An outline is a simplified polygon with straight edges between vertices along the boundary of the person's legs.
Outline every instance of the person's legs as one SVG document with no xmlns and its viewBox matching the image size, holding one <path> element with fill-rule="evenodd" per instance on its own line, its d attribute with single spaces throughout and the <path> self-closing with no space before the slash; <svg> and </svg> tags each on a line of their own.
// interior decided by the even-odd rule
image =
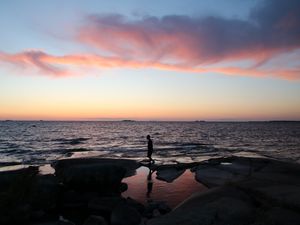
<svg viewBox="0 0 300 225">
<path fill-rule="evenodd" d="M 151 151 L 148 155 L 149 159 L 149 161 L 154 163 L 154 161 L 152 157 L 152 153 Z"/>
</svg>

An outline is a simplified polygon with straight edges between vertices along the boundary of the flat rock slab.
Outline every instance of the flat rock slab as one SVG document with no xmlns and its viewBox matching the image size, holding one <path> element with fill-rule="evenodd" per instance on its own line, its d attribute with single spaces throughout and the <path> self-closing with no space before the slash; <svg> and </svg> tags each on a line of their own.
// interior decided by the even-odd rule
<svg viewBox="0 0 300 225">
<path fill-rule="evenodd" d="M 217 188 L 204 193 L 199 193 L 195 194 L 181 204 L 170 213 L 160 217 L 149 220 L 148 225 L 194 225 L 199 224 L 203 225 L 224 224 L 238 225 L 245 224 L 250 224 L 253 220 L 252 216 L 255 209 L 254 203 L 251 200 L 247 195 L 235 188 L 225 187 L 227 188 Z"/>
<path fill-rule="evenodd" d="M 229 157 L 231 158 L 209 160 L 192 169 L 195 174 L 196 180 L 210 187 L 217 187 L 224 188 L 229 185 L 236 187 L 247 195 L 256 202 L 256 212 L 252 216 L 256 222 L 255 224 L 300 224 L 300 210 L 300 164 L 284 162 L 263 158 L 255 158 Z M 288 217 L 284 223 L 284 214 Z M 283 215 L 277 215 L 280 211 Z M 225 193 L 223 197 L 228 196 Z M 232 206 L 230 203 L 228 206 Z"/>
<path fill-rule="evenodd" d="M 278 161 L 264 158 L 255 158 L 233 157 L 228 158 L 224 158 L 209 160 L 201 164 L 191 170 L 196 173 L 196 180 L 210 187 L 214 187 L 223 185 L 229 182 L 240 182 L 241 180 L 256 179 L 264 180 L 265 183 L 272 182 L 278 182 L 286 184 L 293 184 L 300 185 L 300 165 L 291 163 L 283 162 Z"/>
<path fill-rule="evenodd" d="M 55 169 L 55 173 L 58 174 L 65 169 L 69 167 L 75 166 L 90 165 L 108 165 L 112 166 L 112 165 L 121 167 L 127 170 L 126 171 L 125 177 L 129 176 L 134 175 L 135 170 L 140 167 L 139 163 L 135 160 L 123 159 L 100 158 L 95 157 L 93 158 L 80 158 L 66 159 L 55 161 L 57 162 L 52 163 L 52 167 Z"/>
<path fill-rule="evenodd" d="M 209 167 L 203 167 L 200 169 L 196 170 L 195 175 L 196 180 L 201 183 L 209 187 L 211 187 L 220 186 L 225 184 L 234 180 L 236 181 L 241 179 L 244 177 L 236 175 L 231 172 L 217 168 L 207 166 Z"/>
<path fill-rule="evenodd" d="M 180 169 L 169 167 L 171 168 L 166 168 L 158 169 L 156 174 L 157 176 L 156 178 L 160 180 L 162 180 L 170 183 L 171 182 L 172 182 L 180 176 L 185 172 L 185 169 Z"/>
<path fill-rule="evenodd" d="M 118 193 L 120 190 L 121 180 L 125 177 L 134 174 L 139 165 L 135 160 L 120 159 L 90 158 L 89 158 L 78 158 L 74 159 L 68 159 L 60 160 L 52 164 L 55 169 L 55 174 L 66 186 L 75 190 L 86 191 L 96 191 L 104 193 Z"/>
</svg>

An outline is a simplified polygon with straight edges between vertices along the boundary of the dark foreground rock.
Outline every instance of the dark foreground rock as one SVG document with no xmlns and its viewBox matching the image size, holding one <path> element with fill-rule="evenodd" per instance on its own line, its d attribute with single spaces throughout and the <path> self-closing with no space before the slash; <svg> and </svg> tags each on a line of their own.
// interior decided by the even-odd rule
<svg viewBox="0 0 300 225">
<path fill-rule="evenodd" d="M 208 224 L 213 225 L 229 224 L 246 225 L 293 225 L 300 224 L 300 165 L 263 158 L 253 158 L 232 157 L 209 160 L 200 164 L 192 169 L 195 174 L 195 179 L 211 188 L 208 192 L 196 194 L 184 202 L 170 213 L 164 216 L 152 219 L 148 223 L 149 225 L 172 224 L 181 224 L 192 225 L 197 224 L 204 225 Z"/>
<path fill-rule="evenodd" d="M 65 185 L 69 188 L 80 191 L 97 191 L 103 193 L 119 193 L 121 186 L 121 181 L 124 177 L 132 175 L 139 166 L 137 162 L 133 160 L 117 159 L 88 158 L 83 158 L 79 159 L 68 159 L 60 160 L 52 164 L 55 169 L 55 174 L 61 181 Z"/>
<path fill-rule="evenodd" d="M 247 158 L 231 157 L 231 158 L 215 160 L 214 161 L 205 163 L 194 168 L 197 180 L 209 186 L 218 186 L 230 183 L 234 184 L 244 190 L 253 195 L 284 205 L 288 207 L 300 209 L 300 165 L 268 159 L 258 158 Z"/>
<path fill-rule="evenodd" d="M 3 183 L 0 193 L 0 224 L 23 224 L 31 220 L 37 220 L 55 217 L 57 204 L 60 190 L 60 186 L 57 179 L 52 175 L 42 176 L 38 174 L 38 168 L 34 167 L 30 167 L 22 169 L 2 172 L 0 174 L 0 179 Z"/>
<path fill-rule="evenodd" d="M 100 216 L 96 216 L 92 215 L 93 216 L 89 216 L 84 223 L 84 225 L 107 225 L 107 224 L 104 218 Z"/>
<path fill-rule="evenodd" d="M 210 187 L 214 187 L 218 186 L 223 185 L 230 182 L 235 182 L 246 181 L 250 179 L 254 179 L 264 181 L 266 184 L 271 182 L 278 182 L 287 184 L 300 185 L 299 174 L 300 176 L 300 165 L 298 164 L 284 162 L 263 158 L 255 158 L 233 157 L 223 158 L 209 160 L 200 164 L 192 169 L 196 174 L 196 180 Z"/>
<path fill-rule="evenodd" d="M 98 158 L 61 160 L 53 164 L 56 174 L 46 175 L 38 174 L 38 167 L 30 167 L 12 171 L 0 172 L 0 225 L 13 224 L 48 225 L 53 224 L 68 225 L 72 224 L 79 225 L 107 224 L 118 225 L 136 225 L 140 224 L 157 225 L 221 225 L 225 224 L 234 225 L 300 225 L 300 165 L 261 158 L 230 157 L 210 160 L 198 163 L 169 165 L 150 165 L 152 171 L 156 171 L 159 179 L 169 182 L 174 180 L 190 168 L 195 174 L 195 179 L 208 186 L 210 190 L 206 192 L 196 193 L 172 210 L 163 201 L 149 201 L 144 205 L 131 198 L 123 198 L 120 193 L 129 187 L 122 182 L 122 178 L 134 174 L 139 165 L 136 161 L 130 160 L 102 159 Z"/>
<path fill-rule="evenodd" d="M 28 167 L 19 169 L 6 171 L 0 172 L 0 192 L 3 191 L 7 191 L 12 186 L 18 182 L 16 181 L 22 182 L 23 178 L 25 180 L 27 180 L 33 177 L 37 174 L 38 174 L 38 167 L 35 167 L 32 166 Z"/>
<path fill-rule="evenodd" d="M 202 224 L 200 225 L 225 224 L 235 225 L 250 224 L 252 221 L 252 216 L 255 209 L 255 203 L 244 193 L 235 188 L 229 187 L 211 190 L 204 194 L 202 193 L 193 195 L 170 213 L 164 216 L 152 219 L 148 224 L 151 225 L 187 225 Z"/>
<path fill-rule="evenodd" d="M 139 225 L 141 222 L 141 218 L 142 220 L 141 214 L 133 207 L 128 204 L 124 203 L 122 203 L 120 204 L 114 208 L 111 214 L 111 224 L 114 225 Z"/>
</svg>

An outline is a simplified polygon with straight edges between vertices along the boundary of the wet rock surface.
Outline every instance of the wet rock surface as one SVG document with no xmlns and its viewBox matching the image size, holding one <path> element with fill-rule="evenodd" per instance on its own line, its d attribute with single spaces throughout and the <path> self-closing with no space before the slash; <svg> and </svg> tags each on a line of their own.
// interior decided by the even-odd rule
<svg viewBox="0 0 300 225">
<path fill-rule="evenodd" d="M 191 169 L 195 174 L 195 179 L 211 188 L 208 192 L 196 194 L 182 203 L 170 213 L 164 216 L 156 218 L 150 220 L 148 224 L 152 225 L 167 224 L 226 224 L 259 225 L 276 224 L 281 225 L 292 224 L 300 224 L 300 165 L 263 158 L 253 158 L 231 157 L 208 160 Z"/>
<path fill-rule="evenodd" d="M 61 160 L 53 163 L 55 174 L 42 175 L 38 173 L 38 167 L 29 167 L 16 170 L 0 172 L 0 224 L 34 224 L 38 225 L 59 224 L 91 225 L 95 224 L 108 225 L 134 225 L 142 224 L 155 225 L 182 224 L 219 225 L 223 224 L 238 225 L 265 225 L 274 224 L 279 225 L 300 224 L 300 165 L 263 158 L 230 157 L 210 160 L 188 164 L 162 165 L 149 165 L 151 170 L 156 171 L 158 179 L 171 182 L 177 179 L 185 170 L 190 169 L 195 175 L 195 179 L 209 187 L 207 192 L 195 193 L 172 210 L 164 201 L 149 201 L 144 205 L 130 197 L 124 198 L 120 193 L 128 188 L 126 183 L 122 183 L 122 179 L 135 173 L 140 164 L 134 160 L 90 158 Z"/>
</svg>

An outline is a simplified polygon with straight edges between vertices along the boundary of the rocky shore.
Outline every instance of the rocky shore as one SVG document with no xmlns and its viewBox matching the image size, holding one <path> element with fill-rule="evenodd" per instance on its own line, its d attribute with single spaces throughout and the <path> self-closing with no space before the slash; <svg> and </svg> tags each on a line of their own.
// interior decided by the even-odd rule
<svg viewBox="0 0 300 225">
<path fill-rule="evenodd" d="M 197 225 L 273 225 L 295 225 L 300 224 L 300 165 L 263 158 L 255 158 L 235 157 L 211 159 L 206 161 L 183 164 L 181 163 L 169 165 L 146 164 L 134 160 L 101 158 L 73 158 L 56 161 L 51 165 L 54 169 L 54 174 L 41 174 L 38 166 L 29 166 L 25 168 L 4 171 L 0 172 L 0 224 L 11 224 L 48 225 L 52 224 L 67 225 L 71 224 L 82 225 L 137 225 L 141 224 L 158 225 L 178 224 Z M 156 173 L 157 178 L 166 182 L 172 182 L 183 174 L 185 170 L 191 170 L 194 174 L 197 181 L 207 186 L 208 190 L 204 192 L 195 193 L 172 210 L 164 201 L 153 201 L 146 204 L 142 204 L 131 197 L 124 198 L 121 194 L 129 188 L 126 183 L 122 182 L 124 178 L 134 176 L 136 170 L 142 166 L 147 166 Z"/>
</svg>

